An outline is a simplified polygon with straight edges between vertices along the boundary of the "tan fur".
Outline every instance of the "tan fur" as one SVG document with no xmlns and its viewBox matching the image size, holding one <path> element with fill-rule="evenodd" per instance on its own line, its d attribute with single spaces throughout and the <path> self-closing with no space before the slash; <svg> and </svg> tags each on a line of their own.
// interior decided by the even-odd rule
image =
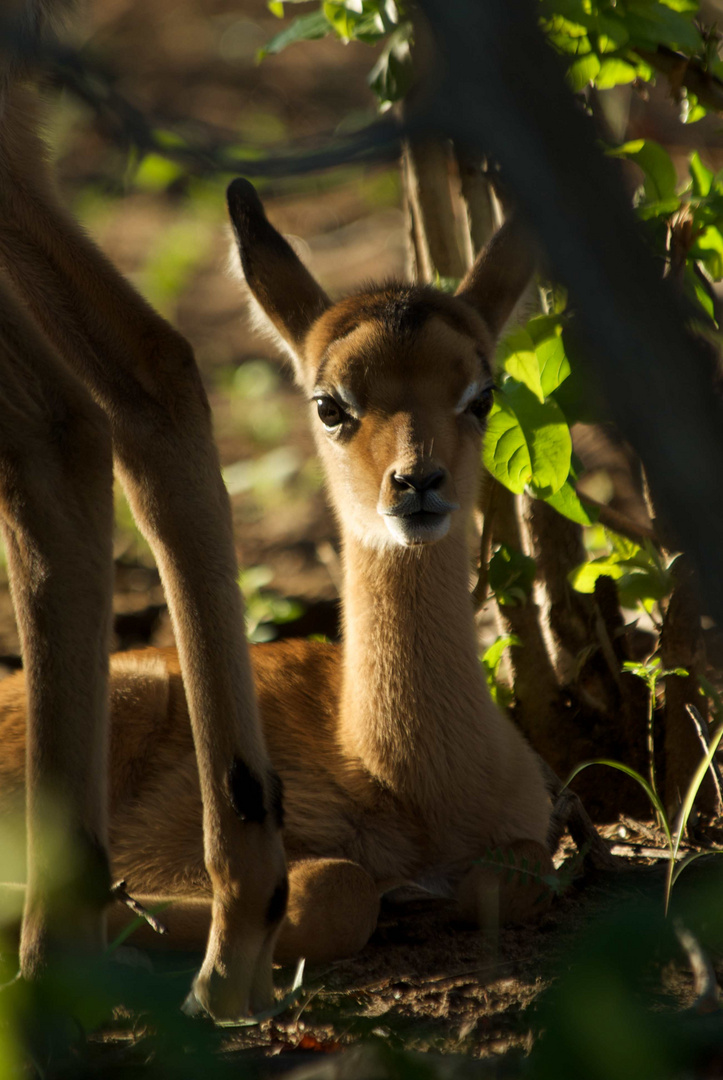
<svg viewBox="0 0 723 1080">
<path fill-rule="evenodd" d="M 252 660 L 266 743 L 285 788 L 284 846 L 290 863 L 289 917 L 277 942 L 277 956 L 328 959 L 360 948 L 375 925 L 380 891 L 400 882 L 436 880 L 444 892 L 457 890 L 463 912 L 482 921 L 531 918 L 540 909 L 540 885 L 524 868 L 551 869 L 545 844 L 550 808 L 538 761 L 513 724 L 494 707 L 480 666 L 469 589 L 469 532 L 478 483 L 482 425 L 467 407 L 488 384 L 494 332 L 526 282 L 529 268 L 520 258 L 516 225 L 501 234 L 464 284 L 461 298 L 445 297 L 427 288 L 377 287 L 333 305 L 270 224 L 250 186 L 236 181 L 228 195 L 249 288 L 294 355 L 298 382 L 309 399 L 328 396 L 347 401 L 350 416 L 337 430 L 327 430 L 310 404 L 311 419 L 343 539 L 344 644 L 340 648 L 298 641 L 255 647 Z M 203 940 L 209 916 L 197 768 L 176 653 L 147 651 L 112 660 L 111 849 L 114 870 L 140 896 L 176 898 L 168 914 L 172 944 L 198 946 Z M 21 773 L 22 675 L 0 686 L 0 744 L 13 748 L 0 759 L 0 790 L 18 789 Z M 518 860 L 518 873 L 500 874 L 484 860 L 495 847 Z M 419 496 L 432 521 L 429 531 L 406 507 Z"/>
</svg>

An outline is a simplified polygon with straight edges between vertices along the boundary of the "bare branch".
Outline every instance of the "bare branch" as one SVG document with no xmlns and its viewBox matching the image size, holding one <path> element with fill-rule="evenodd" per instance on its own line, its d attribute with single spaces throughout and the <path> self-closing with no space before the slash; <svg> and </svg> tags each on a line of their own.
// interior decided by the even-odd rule
<svg viewBox="0 0 723 1080">
<path fill-rule="evenodd" d="M 579 797 L 568 788 L 563 788 L 562 783 L 552 768 L 538 756 L 548 790 L 554 799 L 554 805 L 547 834 L 547 845 L 552 855 L 556 852 L 565 829 L 568 830 L 579 851 L 585 851 L 585 862 L 596 870 L 614 870 L 619 867 L 610 851 L 589 817 Z"/>
<path fill-rule="evenodd" d="M 276 177 L 307 174 L 354 161 L 394 161 L 398 154 L 404 125 L 390 113 L 349 138 L 340 138 L 332 133 L 315 141 L 303 140 L 286 146 L 277 153 L 260 157 L 250 154 L 233 133 L 196 120 L 183 122 L 142 112 L 117 91 L 112 73 L 94 58 L 51 40 L 42 41 L 33 35 L 26 34 L 15 20 L 0 17 L 0 58 L 10 53 L 27 65 L 38 64 L 46 71 L 50 84 L 69 93 L 89 106 L 112 141 L 145 154 L 153 153 L 177 162 L 192 173 L 202 175 L 218 173 L 243 174 L 250 177 Z"/>
<path fill-rule="evenodd" d="M 645 62 L 667 77 L 671 85 L 671 91 L 676 101 L 680 99 L 680 87 L 684 87 L 696 96 L 701 104 L 712 111 L 723 113 L 723 82 L 709 72 L 697 61 L 661 45 L 655 51 L 638 48 L 634 50 Z"/>
<path fill-rule="evenodd" d="M 127 892 L 125 880 L 121 880 L 111 887 L 111 898 L 124 904 L 137 916 L 144 919 L 155 932 L 161 935 L 165 935 L 168 931 L 167 927 L 142 905 Z"/>
<path fill-rule="evenodd" d="M 405 148 L 405 181 L 415 224 L 415 237 L 420 280 L 432 281 L 435 269 L 442 277 L 462 278 L 468 269 L 458 242 L 458 232 L 450 184 L 450 172 L 451 156 L 446 141 L 434 138 L 411 140 Z M 420 261 L 420 248 L 425 250 Z"/>
</svg>

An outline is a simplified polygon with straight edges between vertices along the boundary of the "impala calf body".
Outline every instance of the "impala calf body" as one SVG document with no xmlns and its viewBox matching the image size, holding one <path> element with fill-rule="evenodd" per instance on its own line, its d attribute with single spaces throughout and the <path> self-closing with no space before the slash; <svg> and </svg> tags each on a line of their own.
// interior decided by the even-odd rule
<svg viewBox="0 0 723 1080">
<path fill-rule="evenodd" d="M 305 398 L 341 534 L 343 567 L 343 643 L 340 647 L 300 641 L 254 647 L 252 662 L 265 744 L 284 789 L 282 836 L 290 873 L 267 894 L 261 919 L 273 932 L 289 903 L 275 947 L 276 959 L 329 960 L 360 949 L 376 926 L 380 893 L 401 882 L 431 882 L 476 921 L 534 919 L 544 888 L 524 868 L 552 869 L 545 842 L 551 811 L 538 760 L 517 729 L 492 703 L 480 664 L 469 587 L 471 523 L 478 488 L 481 439 L 492 396 L 491 358 L 494 340 L 530 276 L 524 240 L 514 221 L 500 231 L 452 298 L 427 287 L 386 284 L 333 303 L 269 222 L 251 184 L 236 180 L 229 189 L 229 206 L 245 278 L 254 300 L 291 358 Z M 112 870 L 141 898 L 176 900 L 166 912 L 169 946 L 202 948 L 212 913 L 197 762 L 178 657 L 173 649 L 117 655 L 111 663 L 110 848 Z M 0 684 L 0 797 L 6 806 L 23 791 L 24 678 L 19 675 Z M 277 816 L 272 783 L 263 799 L 241 756 L 227 777 L 230 800 L 243 823 Z M 520 871 L 501 875 L 483 860 L 490 849 L 499 849 Z M 243 852 L 247 876 L 256 874 L 255 853 Z"/>
</svg>

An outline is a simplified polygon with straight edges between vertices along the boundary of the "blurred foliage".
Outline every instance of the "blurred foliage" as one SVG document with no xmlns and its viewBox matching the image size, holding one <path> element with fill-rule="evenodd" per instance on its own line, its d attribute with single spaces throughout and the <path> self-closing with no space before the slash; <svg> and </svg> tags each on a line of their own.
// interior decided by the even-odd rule
<svg viewBox="0 0 723 1080">
<path fill-rule="evenodd" d="M 376 96 L 380 111 L 384 111 L 403 98 L 412 83 L 412 68 L 410 46 L 412 35 L 412 23 L 405 15 L 404 6 L 397 0 L 322 0 L 317 10 L 297 16 L 259 52 L 259 58 L 280 52 L 293 43 L 334 35 L 344 43 L 358 41 L 368 45 L 382 45 L 379 56 L 368 77 L 369 84 Z M 269 0 L 268 8 L 281 19 L 286 15 L 285 6 L 305 2 L 305 0 Z"/>
<path fill-rule="evenodd" d="M 654 80 L 654 69 L 645 57 L 660 46 L 680 52 L 686 57 L 699 62 L 704 71 L 720 76 L 723 66 L 711 46 L 711 36 L 697 23 L 699 0 L 560 0 L 541 0 L 542 23 L 549 41 L 567 63 L 568 77 L 573 90 L 580 91 L 589 85 L 604 90 L 639 79 L 649 81 Z M 690 123 L 703 117 L 706 113 L 695 97 L 681 89 L 685 102 L 682 117 Z"/>
<path fill-rule="evenodd" d="M 262 565 L 243 570 L 239 576 L 239 584 L 245 597 L 247 638 L 253 643 L 261 643 L 274 640 L 277 635 L 276 627 L 280 624 L 293 621 L 303 615 L 304 607 L 300 602 L 286 598 L 275 592 L 266 588 L 273 579 L 273 571 L 268 567 Z"/>
<path fill-rule="evenodd" d="M 606 576 L 615 580 L 620 601 L 624 607 L 634 609 L 640 605 L 650 614 L 653 606 L 670 593 L 673 583 L 671 571 L 672 562 L 668 562 L 651 542 L 646 540 L 643 546 L 606 528 L 603 532 L 608 552 L 582 564 L 570 573 L 570 581 L 574 588 L 583 593 L 593 593 L 598 576 Z"/>
<path fill-rule="evenodd" d="M 670 1080 L 674 1078 L 718 1075 L 723 1037 L 723 1013 L 718 1009 L 698 1012 L 694 1007 L 679 1011 L 672 995 L 665 992 L 661 977 L 671 963 L 679 967 L 685 957 L 676 938 L 673 921 L 664 919 L 659 902 L 642 898 L 637 884 L 638 899 L 610 904 L 573 943 L 558 980 L 543 994 L 535 1008 L 535 1026 L 540 1033 L 523 1073 L 534 1080 L 557 1080 L 561 1077 L 579 1077 L 588 1080 Z M 703 948 L 720 954 L 723 928 L 719 898 L 723 883 L 722 866 L 713 864 L 701 869 L 692 889 L 682 890 L 674 899 L 673 914 L 697 939 Z"/>
<path fill-rule="evenodd" d="M 496 548 L 489 563 L 488 580 L 489 587 L 498 604 L 512 607 L 525 604 L 531 595 L 536 574 L 536 564 L 534 559 L 515 548 L 503 543 Z"/>
<path fill-rule="evenodd" d="M 514 694 L 510 685 L 501 680 L 499 676 L 505 653 L 510 646 L 522 646 L 522 641 L 515 635 L 501 635 L 486 649 L 481 658 L 481 662 L 484 669 L 487 682 L 492 698 L 499 707 L 507 708 L 514 702 Z"/>
<path fill-rule="evenodd" d="M 279 394 L 281 381 L 277 367 L 267 361 L 259 359 L 247 361 L 233 370 L 226 368 L 220 374 L 218 385 L 230 403 L 232 419 L 236 430 L 261 446 L 280 443 L 289 433 L 290 423 L 285 403 Z"/>
</svg>

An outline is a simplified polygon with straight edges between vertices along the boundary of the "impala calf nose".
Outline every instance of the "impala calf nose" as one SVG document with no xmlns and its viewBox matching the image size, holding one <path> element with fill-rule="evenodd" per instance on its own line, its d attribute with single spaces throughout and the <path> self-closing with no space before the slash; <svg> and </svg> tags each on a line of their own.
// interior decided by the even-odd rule
<svg viewBox="0 0 723 1080">
<path fill-rule="evenodd" d="M 410 490 L 420 493 L 430 490 L 436 490 L 441 486 L 445 478 L 445 470 L 438 469 L 430 473 L 422 475 L 416 474 L 407 474 L 393 473 L 391 479 L 392 487 L 399 491 L 406 491 Z"/>
</svg>

